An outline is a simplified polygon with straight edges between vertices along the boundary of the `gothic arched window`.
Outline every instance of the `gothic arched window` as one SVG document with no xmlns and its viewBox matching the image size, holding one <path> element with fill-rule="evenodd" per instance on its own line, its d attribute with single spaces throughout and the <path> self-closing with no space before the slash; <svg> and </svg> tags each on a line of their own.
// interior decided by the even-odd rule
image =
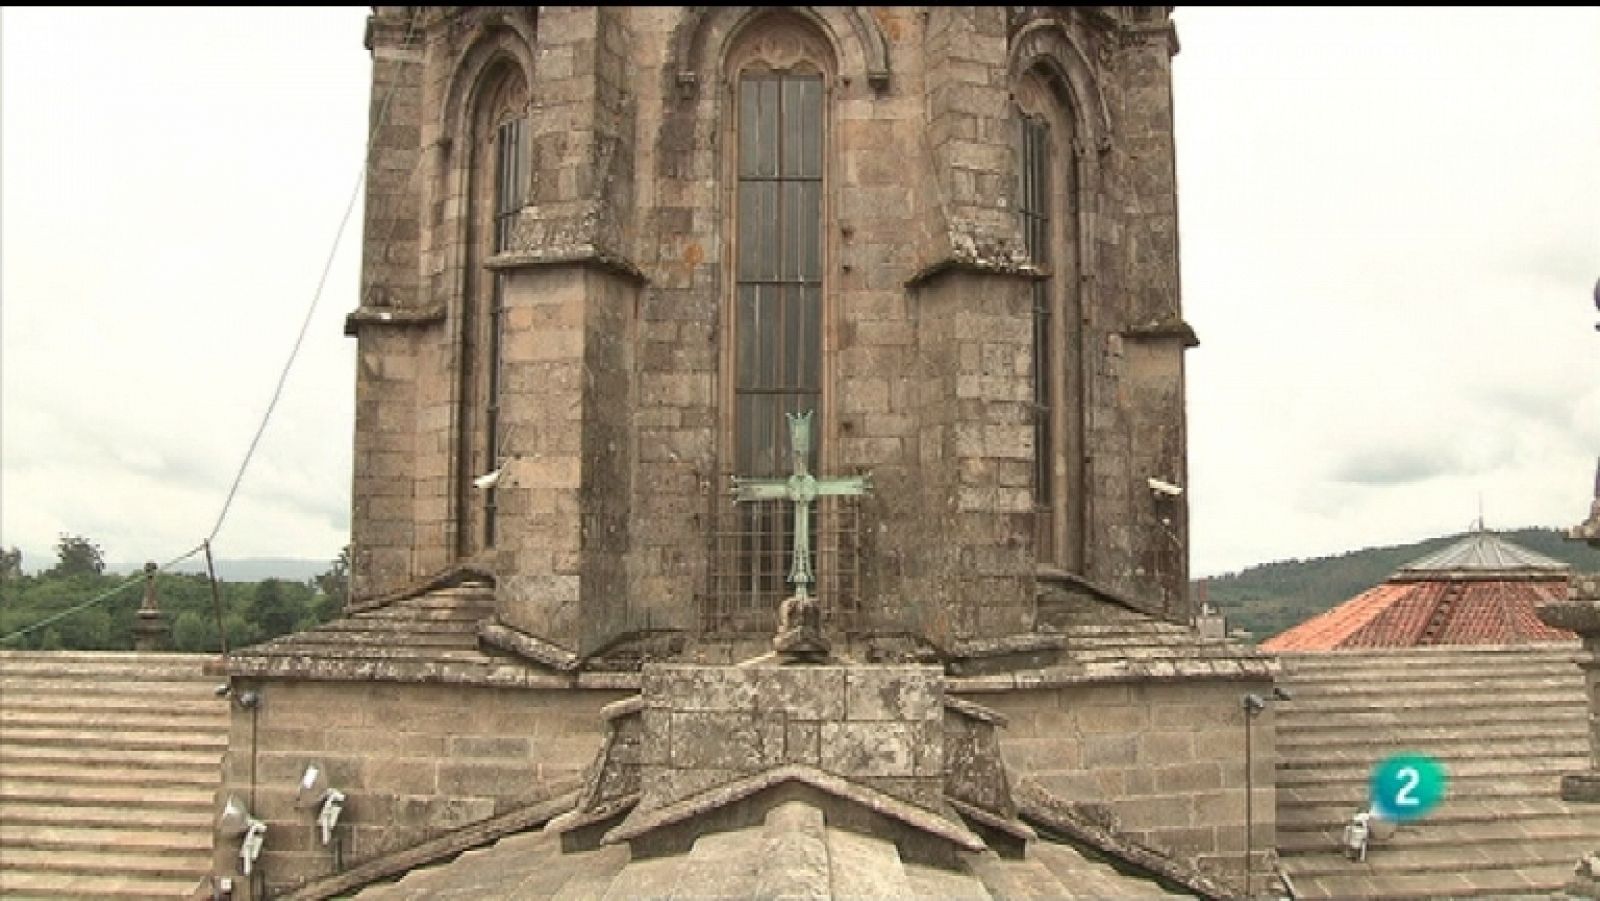
<svg viewBox="0 0 1600 901">
<path fill-rule="evenodd" d="M 501 425 L 500 407 L 502 398 L 501 353 L 504 312 L 504 274 L 486 267 L 490 259 L 508 249 L 512 227 L 524 201 L 527 179 L 527 91 L 523 77 L 514 66 L 505 63 L 488 73 L 471 121 L 468 198 L 470 205 L 466 295 L 462 310 L 462 386 L 458 483 L 463 494 L 459 540 L 463 554 L 494 546 L 497 498 L 495 488 L 473 489 L 473 479 L 500 467 L 505 435 Z"/>
<path fill-rule="evenodd" d="M 1080 289 L 1078 181 L 1075 163 L 1076 136 L 1073 121 L 1056 87 L 1037 70 L 1030 70 L 1017 84 L 1014 92 L 1017 108 L 1018 213 L 1026 249 L 1044 276 L 1033 284 L 1033 389 L 1035 464 L 1033 485 L 1036 520 L 1036 545 L 1039 562 L 1071 571 L 1083 570 L 1085 501 L 1083 421 L 1084 398 L 1081 353 L 1083 315 Z"/>
<path fill-rule="evenodd" d="M 816 29 L 797 15 L 777 13 L 764 16 L 739 31 L 726 57 L 728 127 L 726 132 L 728 289 L 723 316 L 722 455 L 733 475 L 756 477 L 787 476 L 791 465 L 788 414 L 814 411 L 809 466 L 813 473 L 827 456 L 826 319 L 826 190 L 831 51 Z M 770 628 L 769 613 L 789 590 L 786 582 L 792 549 L 792 510 L 786 502 L 742 507 L 733 530 L 722 538 L 714 590 L 727 620 L 737 621 L 737 627 Z"/>
</svg>

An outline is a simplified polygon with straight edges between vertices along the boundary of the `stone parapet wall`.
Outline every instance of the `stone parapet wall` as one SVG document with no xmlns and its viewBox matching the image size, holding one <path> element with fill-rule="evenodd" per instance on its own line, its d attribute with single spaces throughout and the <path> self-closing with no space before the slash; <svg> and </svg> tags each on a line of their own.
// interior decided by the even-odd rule
<svg viewBox="0 0 1600 901">
<path fill-rule="evenodd" d="M 577 787 L 601 743 L 601 707 L 624 696 L 622 692 L 577 690 L 511 690 L 440 684 L 251 681 L 234 679 L 234 695 L 254 689 L 261 695 L 254 712 L 234 705 L 218 805 L 233 794 L 269 826 L 259 865 L 270 893 L 335 872 L 333 848 L 322 846 L 315 832 L 314 811 L 294 808 L 299 780 L 308 764 L 321 763 L 331 785 L 348 798 L 336 832 L 344 868 L 374 859 L 462 827 Z M 246 884 L 238 873 L 237 842 L 218 841 L 213 860 L 218 874 L 234 874 L 236 885 Z"/>
<path fill-rule="evenodd" d="M 643 710 L 640 761 L 645 773 L 641 810 L 663 805 L 746 774 L 789 763 L 808 765 L 925 806 L 934 806 L 944 785 L 942 680 L 937 667 L 749 667 L 647 666 L 642 673 Z"/>
<path fill-rule="evenodd" d="M 1199 680 L 1183 682 L 1097 684 L 973 695 L 1008 718 L 1008 727 L 1000 732 L 1001 751 L 1011 771 L 1034 780 L 1056 798 L 1070 803 L 1103 805 L 1114 814 L 1124 834 L 1186 860 L 1226 872 L 1237 865 L 1244 849 L 1245 791 L 1245 722 L 1240 700 L 1248 692 L 1271 694 L 1271 681 Z M 1270 708 L 1253 720 L 1254 812 L 1254 848 L 1258 851 L 1275 847 L 1275 726 Z"/>
</svg>

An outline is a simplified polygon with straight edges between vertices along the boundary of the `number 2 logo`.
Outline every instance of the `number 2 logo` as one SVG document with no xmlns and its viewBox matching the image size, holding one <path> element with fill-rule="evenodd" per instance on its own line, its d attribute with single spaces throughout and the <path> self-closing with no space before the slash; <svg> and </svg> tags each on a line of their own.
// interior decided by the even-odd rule
<svg viewBox="0 0 1600 901">
<path fill-rule="evenodd" d="M 1373 769 L 1370 784 L 1371 809 L 1384 819 L 1399 821 L 1412 820 L 1425 816 L 1443 800 L 1447 785 L 1447 776 L 1443 765 L 1431 757 L 1417 754 L 1398 754 L 1385 759 Z"/>
<path fill-rule="evenodd" d="M 1412 794 L 1421 781 L 1421 775 L 1415 766 L 1406 766 L 1398 770 L 1397 776 L 1404 783 L 1395 794 L 1395 802 L 1397 806 L 1413 807 L 1421 805 L 1421 801 Z"/>
</svg>

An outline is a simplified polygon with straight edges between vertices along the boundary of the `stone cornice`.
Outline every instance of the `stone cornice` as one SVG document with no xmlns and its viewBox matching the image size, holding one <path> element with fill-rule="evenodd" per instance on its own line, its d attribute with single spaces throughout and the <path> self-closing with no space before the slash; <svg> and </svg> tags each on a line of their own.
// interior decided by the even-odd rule
<svg viewBox="0 0 1600 901">
<path fill-rule="evenodd" d="M 512 270 L 545 266 L 576 265 L 592 266 L 648 285 L 649 279 L 640 269 L 622 255 L 610 252 L 593 244 L 582 244 L 548 250 L 510 252 L 497 255 L 484 262 L 485 267 L 492 270 Z"/>
<path fill-rule="evenodd" d="M 356 336 L 362 326 L 370 325 L 403 327 L 426 326 L 445 321 L 446 311 L 443 303 L 434 303 L 421 307 L 396 307 L 362 306 L 348 314 L 345 320 L 344 333 L 348 336 Z"/>
</svg>

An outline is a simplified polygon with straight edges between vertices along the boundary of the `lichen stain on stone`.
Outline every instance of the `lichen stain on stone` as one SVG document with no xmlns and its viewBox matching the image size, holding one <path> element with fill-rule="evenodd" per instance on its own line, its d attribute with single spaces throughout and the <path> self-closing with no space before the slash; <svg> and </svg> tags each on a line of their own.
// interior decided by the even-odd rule
<svg viewBox="0 0 1600 901">
<path fill-rule="evenodd" d="M 698 265 L 704 260 L 704 251 L 701 245 L 697 242 L 692 242 L 684 249 L 683 259 L 685 264 L 691 267 Z"/>
<path fill-rule="evenodd" d="M 873 7 L 872 14 L 887 38 L 891 41 L 898 42 L 902 36 L 902 26 L 900 20 L 887 7 Z"/>
</svg>

